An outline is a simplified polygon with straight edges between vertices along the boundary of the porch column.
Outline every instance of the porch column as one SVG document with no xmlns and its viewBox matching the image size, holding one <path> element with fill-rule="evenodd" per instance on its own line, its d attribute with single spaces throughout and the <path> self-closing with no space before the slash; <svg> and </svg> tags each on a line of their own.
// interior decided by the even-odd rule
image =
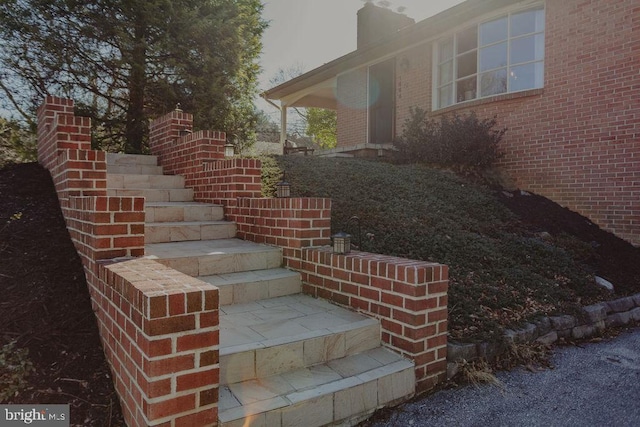
<svg viewBox="0 0 640 427">
<path fill-rule="evenodd" d="M 284 154 L 285 143 L 287 136 L 287 109 L 286 105 L 282 104 L 280 109 L 281 113 L 281 125 L 280 142 L 282 149 L 282 153 Z"/>
</svg>

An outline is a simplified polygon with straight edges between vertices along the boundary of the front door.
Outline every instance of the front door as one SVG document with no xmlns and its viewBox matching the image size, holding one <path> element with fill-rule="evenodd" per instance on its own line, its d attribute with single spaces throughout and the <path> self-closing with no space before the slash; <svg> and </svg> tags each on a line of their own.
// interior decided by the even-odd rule
<svg viewBox="0 0 640 427">
<path fill-rule="evenodd" d="M 392 143 L 394 134 L 395 80 L 395 59 L 391 59 L 384 62 L 370 66 L 369 71 L 369 142 L 373 144 L 379 144 Z"/>
</svg>

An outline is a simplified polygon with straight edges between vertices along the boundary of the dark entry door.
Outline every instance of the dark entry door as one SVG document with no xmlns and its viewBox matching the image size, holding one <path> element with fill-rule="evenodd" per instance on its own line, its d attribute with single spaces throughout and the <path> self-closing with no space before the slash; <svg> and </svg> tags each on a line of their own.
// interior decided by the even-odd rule
<svg viewBox="0 0 640 427">
<path fill-rule="evenodd" d="M 369 69 L 369 142 L 375 144 L 392 143 L 394 133 L 394 120 L 395 80 L 394 76 L 395 62 L 395 58 L 381 63 L 372 65 Z"/>
</svg>

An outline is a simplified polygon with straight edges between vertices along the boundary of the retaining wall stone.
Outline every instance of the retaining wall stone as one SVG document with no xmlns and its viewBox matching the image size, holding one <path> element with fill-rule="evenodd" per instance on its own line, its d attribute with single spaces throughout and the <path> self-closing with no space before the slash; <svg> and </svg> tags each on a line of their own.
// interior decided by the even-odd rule
<svg viewBox="0 0 640 427">
<path fill-rule="evenodd" d="M 570 315 L 563 315 L 539 318 L 517 330 L 508 329 L 504 331 L 504 338 L 509 342 L 518 344 L 535 341 L 550 346 L 561 338 L 584 339 L 603 332 L 606 328 L 626 325 L 633 321 L 640 322 L 640 293 L 631 296 L 583 307 L 584 321 Z M 457 363 L 463 360 L 470 361 L 476 359 L 494 360 L 499 350 L 496 343 L 484 342 L 473 344 L 450 342 L 447 346 L 447 367 L 448 379 L 458 372 Z"/>
</svg>

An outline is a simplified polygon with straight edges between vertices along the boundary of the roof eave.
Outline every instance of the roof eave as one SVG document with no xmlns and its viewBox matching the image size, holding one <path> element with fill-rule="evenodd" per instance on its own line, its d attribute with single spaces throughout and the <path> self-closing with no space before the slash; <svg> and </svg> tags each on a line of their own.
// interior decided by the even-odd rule
<svg viewBox="0 0 640 427">
<path fill-rule="evenodd" d="M 308 72 L 266 91 L 261 95 L 268 99 L 279 100 L 318 84 L 337 78 L 338 75 L 357 68 L 388 55 L 437 38 L 454 27 L 481 15 L 497 9 L 518 3 L 525 3 L 529 0 L 468 0 L 453 7 L 399 31 L 394 35 L 364 48 L 349 53 Z"/>
</svg>

